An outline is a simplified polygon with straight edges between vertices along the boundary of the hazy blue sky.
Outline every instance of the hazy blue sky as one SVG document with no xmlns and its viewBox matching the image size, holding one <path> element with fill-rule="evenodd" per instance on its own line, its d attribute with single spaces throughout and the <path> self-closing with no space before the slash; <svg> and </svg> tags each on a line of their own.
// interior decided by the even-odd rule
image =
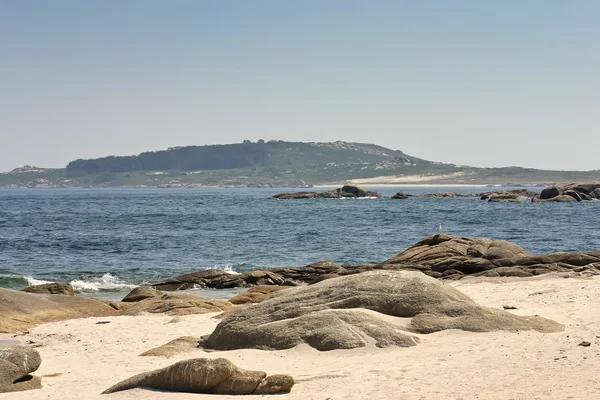
<svg viewBox="0 0 600 400">
<path fill-rule="evenodd" d="M 484 1 L 422 1 L 278 0 L 268 1 L 34 0 L 0 0 L 0 172 L 25 164 L 60 168 L 72 159 L 131 154 L 179 145 L 229 143 L 262 138 L 301 141 L 354 141 L 376 143 L 426 159 L 480 166 L 518 165 L 554 169 L 600 169 L 600 1 Z"/>
</svg>

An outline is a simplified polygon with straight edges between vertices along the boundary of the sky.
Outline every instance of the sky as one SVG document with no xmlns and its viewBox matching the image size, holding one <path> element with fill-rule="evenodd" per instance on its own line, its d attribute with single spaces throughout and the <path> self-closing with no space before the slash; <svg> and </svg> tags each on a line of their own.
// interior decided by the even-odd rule
<svg viewBox="0 0 600 400">
<path fill-rule="evenodd" d="M 339 140 L 380 144 L 428 160 L 485 167 L 516 166 L 565 170 L 600 170 L 600 2 L 595 0 L 454 1 L 254 0 L 127 0 L 0 0 L 0 172 L 27 164 L 43 167 L 63 167 L 73 159 L 132 154 L 175 146 L 235 143 L 244 140 L 334 141 Z"/>
</svg>

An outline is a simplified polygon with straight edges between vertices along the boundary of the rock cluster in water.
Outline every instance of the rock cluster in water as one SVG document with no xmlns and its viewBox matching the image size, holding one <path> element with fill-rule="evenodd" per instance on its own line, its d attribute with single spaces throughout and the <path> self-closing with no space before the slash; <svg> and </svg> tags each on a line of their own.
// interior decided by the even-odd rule
<svg viewBox="0 0 600 400">
<path fill-rule="evenodd" d="M 285 192 L 274 195 L 273 197 L 277 199 L 303 199 L 326 198 L 363 198 L 374 197 L 378 198 L 382 197 L 380 193 L 372 191 L 368 191 L 353 185 L 344 185 L 343 187 L 324 192 L 297 192 L 293 193 Z"/>
</svg>

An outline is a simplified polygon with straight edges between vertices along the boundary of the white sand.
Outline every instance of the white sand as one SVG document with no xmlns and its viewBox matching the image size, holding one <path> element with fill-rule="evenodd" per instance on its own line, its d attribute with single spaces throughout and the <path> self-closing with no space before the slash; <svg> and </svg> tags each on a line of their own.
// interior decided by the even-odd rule
<svg viewBox="0 0 600 400">
<path fill-rule="evenodd" d="M 43 361 L 36 375 L 61 374 L 53 377 L 43 377 L 44 388 L 40 390 L 0 395 L 1 399 L 241 399 L 248 397 L 168 393 L 138 389 L 104 396 L 99 395 L 102 391 L 116 383 L 135 374 L 169 365 L 182 359 L 198 357 L 226 357 L 242 368 L 263 370 L 270 374 L 285 373 L 294 376 L 297 382 L 290 394 L 273 398 L 334 400 L 357 399 L 599 399 L 600 392 L 600 279 L 561 278 L 551 275 L 543 279 L 506 278 L 493 280 L 467 279 L 452 284 L 481 304 L 498 308 L 507 305 L 518 307 L 512 312 L 522 315 L 536 314 L 565 324 L 565 332 L 546 334 L 528 331 L 516 332 L 474 333 L 458 331 L 446 331 L 429 335 L 421 335 L 421 344 L 411 348 L 369 348 L 320 352 L 306 346 L 284 351 L 247 350 L 206 353 L 200 350 L 169 359 L 137 356 L 142 352 L 181 336 L 209 334 L 218 322 L 209 315 L 186 316 L 181 323 L 167 324 L 171 317 L 155 316 L 95 318 L 58 322 L 31 329 L 29 334 L 17 338 L 23 341 L 32 340 L 44 346 L 38 348 Z M 583 340 L 591 341 L 591 347 L 577 346 Z M 0 339 L 12 339 L 12 335 L 0 334 Z M 108 324 L 98 325 L 97 321 L 112 321 Z"/>
</svg>

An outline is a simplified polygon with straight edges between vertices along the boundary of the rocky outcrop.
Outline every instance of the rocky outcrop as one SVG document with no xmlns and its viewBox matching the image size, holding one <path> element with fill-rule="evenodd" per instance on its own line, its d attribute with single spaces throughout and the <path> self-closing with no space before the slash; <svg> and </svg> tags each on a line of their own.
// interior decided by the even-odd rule
<svg viewBox="0 0 600 400">
<path fill-rule="evenodd" d="M 294 192 L 296 193 L 285 192 L 274 195 L 273 197 L 277 199 L 303 199 L 326 198 L 356 198 L 375 197 L 380 198 L 382 194 L 372 191 L 368 191 L 353 185 L 344 185 L 343 187 L 324 192 Z"/>
<path fill-rule="evenodd" d="M 286 375 L 273 375 L 269 376 L 263 371 L 248 371 L 239 368 L 229 361 L 223 358 L 212 359 L 202 358 L 197 358 L 181 361 L 162 369 L 144 373 L 134 376 L 119 383 L 103 392 L 105 394 L 136 388 L 146 388 L 176 392 L 241 395 L 256 394 L 276 394 L 289 392 L 295 383 L 293 377 Z"/>
<path fill-rule="evenodd" d="M 41 358 L 39 354 L 35 349 L 25 346 L 15 345 L 17 346 L 0 347 L 0 393 L 22 391 L 41 388 L 41 378 L 29 375 L 38 369 L 41 363 Z"/>
<path fill-rule="evenodd" d="M 169 315 L 176 316 L 195 314 L 200 314 L 225 311 L 231 308 L 232 304 L 226 301 L 210 299 L 189 293 L 162 293 L 159 291 L 152 292 L 144 290 L 143 293 L 136 288 L 124 298 L 119 308 L 122 315 L 137 315 L 145 312 L 150 313 L 161 313 Z"/>
<path fill-rule="evenodd" d="M 536 202 L 546 202 L 550 201 L 559 202 L 568 202 L 600 199 L 600 183 L 594 182 L 592 183 L 569 183 L 556 185 L 545 188 L 537 197 L 533 199 Z M 571 200 L 567 198 L 571 196 Z"/>
<path fill-rule="evenodd" d="M 254 303 L 259 303 L 271 297 L 275 293 L 285 289 L 289 289 L 289 286 L 268 286 L 262 285 L 249 288 L 246 292 L 240 294 L 230 299 L 229 302 L 237 305 L 241 304 Z"/>
<path fill-rule="evenodd" d="M 438 278 L 444 277 L 458 279 L 465 275 L 506 276 L 531 276 L 551 272 L 580 272 L 585 271 L 596 274 L 600 271 L 600 251 L 581 253 L 556 253 L 537 256 L 514 244 L 503 240 L 477 239 L 459 237 L 447 235 L 435 235 L 425 239 L 396 256 L 384 262 L 381 268 L 390 269 L 415 269 Z"/>
<path fill-rule="evenodd" d="M 500 330 L 536 330 L 542 332 L 556 332 L 563 329 L 562 325 L 550 320 L 538 317 L 524 317 L 511 314 L 505 311 L 482 307 L 456 289 L 416 271 L 372 271 L 328 280 L 310 286 L 292 288 L 275 297 L 250 307 L 246 307 L 229 312 L 211 334 L 200 343 L 205 349 L 228 350 L 248 348 L 267 349 L 287 349 L 304 342 L 320 351 L 363 347 L 373 341 L 377 347 L 397 346 L 404 347 L 417 345 L 419 340 L 408 332 L 424 334 L 449 329 L 457 329 L 476 332 L 486 332 Z M 402 318 L 412 318 L 407 325 L 401 325 L 405 320 L 398 320 L 397 324 L 382 320 L 381 314 Z"/>
<path fill-rule="evenodd" d="M 118 311 L 101 301 L 85 297 L 30 293 L 0 288 L 0 332 L 12 332 L 29 328 L 38 324 L 85 317 L 99 317 L 119 315 Z"/>
<path fill-rule="evenodd" d="M 47 283 L 49 284 L 36 285 L 25 288 L 22 291 L 30 293 L 47 294 L 57 294 L 68 295 L 72 296 L 75 294 L 72 285 L 69 283 Z"/>
<path fill-rule="evenodd" d="M 202 271 L 178 277 L 166 282 L 153 285 L 164 290 L 179 290 L 197 286 L 214 288 L 247 287 L 262 285 L 295 286 L 307 284 L 311 285 L 327 279 L 375 270 L 417 270 L 436 278 L 451 279 L 460 279 L 466 275 L 503 276 L 530 276 L 553 272 L 563 272 L 596 274 L 600 273 L 600 250 L 583 253 L 559 253 L 540 255 L 535 255 L 512 243 L 503 240 L 477 239 L 440 234 L 426 238 L 398 255 L 381 263 L 373 264 L 342 265 L 327 261 L 320 261 L 304 267 L 277 268 L 266 271 L 255 271 L 251 273 L 234 275 L 214 270 Z M 250 292 L 239 297 L 253 296 Z"/>
<path fill-rule="evenodd" d="M 183 290 L 195 288 L 207 288 L 224 289 L 238 287 L 249 287 L 259 285 L 285 285 L 286 283 L 283 277 L 273 271 L 255 271 L 238 274 L 234 274 L 228 273 L 222 270 L 209 269 L 178 276 L 168 281 L 157 283 L 150 286 L 155 289 L 168 291 Z"/>
<path fill-rule="evenodd" d="M 139 356 L 167 357 L 171 357 L 180 353 L 190 352 L 198 348 L 199 338 L 188 336 L 184 336 L 186 337 L 181 337 L 174 340 L 156 348 L 154 348 L 143 353 Z"/>
</svg>

